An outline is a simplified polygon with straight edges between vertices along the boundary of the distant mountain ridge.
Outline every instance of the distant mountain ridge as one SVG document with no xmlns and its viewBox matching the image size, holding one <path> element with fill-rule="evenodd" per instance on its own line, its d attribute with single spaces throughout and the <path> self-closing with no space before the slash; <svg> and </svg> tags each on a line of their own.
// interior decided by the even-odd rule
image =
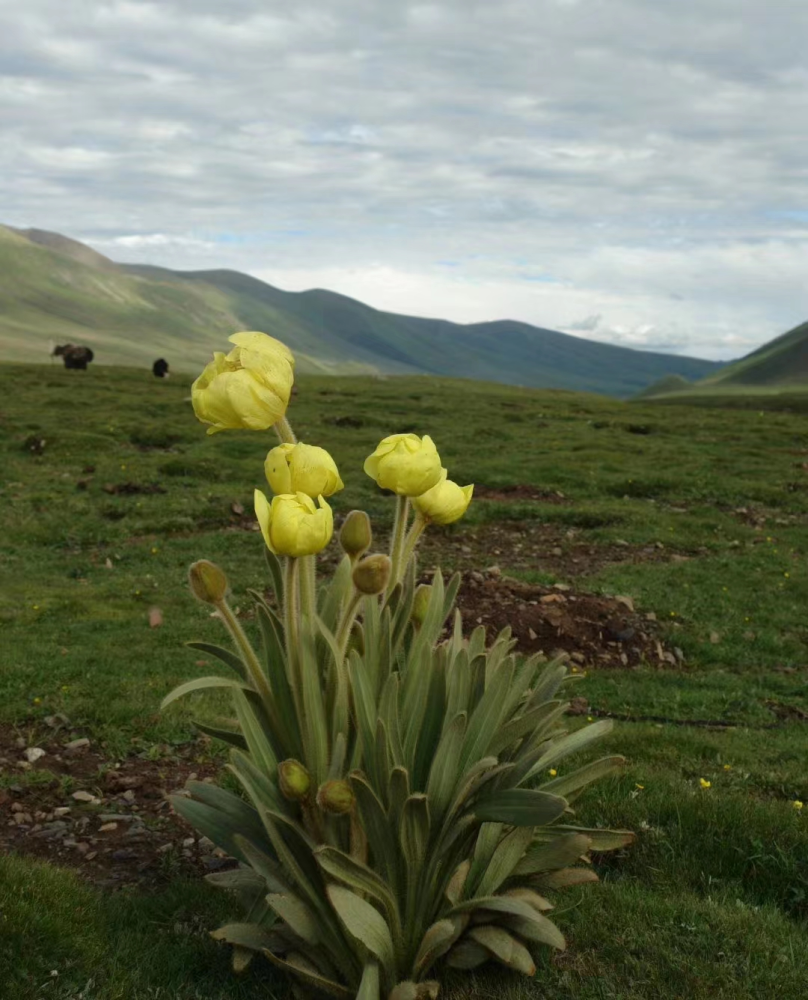
<svg viewBox="0 0 808 1000">
<path fill-rule="evenodd" d="M 146 265 L 119 265 L 76 240 L 39 229 L 21 230 L 0 226 L 0 359 L 30 361 L 45 359 L 50 343 L 71 341 L 93 347 L 98 362 L 149 367 L 155 358 L 164 355 L 175 370 L 197 370 L 233 331 L 261 329 L 285 341 L 297 355 L 300 369 L 328 373 L 417 373 L 479 379 L 536 387 L 580 390 L 627 397 L 670 375 L 692 380 L 715 374 L 720 364 L 693 358 L 642 351 L 597 342 L 511 320 L 469 324 L 387 313 L 340 294 L 320 289 L 286 292 L 248 275 L 231 270 L 179 271 Z"/>
</svg>

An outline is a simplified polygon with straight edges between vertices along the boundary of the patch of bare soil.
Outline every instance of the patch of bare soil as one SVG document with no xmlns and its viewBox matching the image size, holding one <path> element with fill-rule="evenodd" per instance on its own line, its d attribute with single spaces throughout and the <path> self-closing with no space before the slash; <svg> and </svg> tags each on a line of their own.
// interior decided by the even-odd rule
<svg viewBox="0 0 808 1000">
<path fill-rule="evenodd" d="M 500 562 L 511 572 L 538 572 L 570 580 L 595 574 L 605 567 L 616 564 L 658 562 L 680 562 L 691 558 L 691 554 L 679 552 L 660 542 L 638 545 L 622 540 L 609 544 L 597 544 L 588 539 L 582 529 L 535 521 L 496 521 L 453 531 L 433 528 L 426 532 L 420 545 L 420 565 L 426 567 L 437 564 L 463 570 L 481 569 Z"/>
<path fill-rule="evenodd" d="M 102 485 L 103 492 L 112 495 L 147 495 L 164 494 L 168 491 L 158 483 L 139 483 L 129 481 L 116 484 L 109 483 Z"/>
<path fill-rule="evenodd" d="M 543 490 L 537 487 L 523 484 L 510 485 L 497 488 L 490 487 L 476 483 L 474 491 L 474 498 L 507 503 L 522 500 L 535 501 L 553 505 L 567 505 L 572 502 L 565 494 L 559 491 Z"/>
<path fill-rule="evenodd" d="M 495 566 L 486 575 L 475 571 L 464 575 L 457 601 L 467 632 L 479 625 L 485 626 L 489 640 L 505 627 L 510 625 L 519 653 L 542 653 L 548 657 L 563 655 L 578 669 L 635 667 L 644 663 L 670 667 L 679 665 L 683 659 L 681 651 L 667 649 L 662 645 L 655 616 L 637 612 L 630 597 L 610 597 L 579 592 L 566 585 L 547 587 L 527 584 L 500 575 Z"/>
<path fill-rule="evenodd" d="M 0 726 L 0 770 L 13 780 L 0 789 L 0 853 L 13 851 L 78 869 L 84 878 L 105 888 L 155 884 L 184 871 L 191 873 L 215 871 L 234 864 L 206 838 L 201 838 L 173 811 L 167 795 L 181 792 L 187 779 L 210 780 L 219 770 L 213 762 L 199 763 L 198 758 L 207 756 L 208 738 L 177 748 L 163 747 L 159 761 L 136 757 L 113 761 L 90 742 L 57 723 L 55 729 L 41 733 L 35 741 L 12 726 Z"/>
</svg>

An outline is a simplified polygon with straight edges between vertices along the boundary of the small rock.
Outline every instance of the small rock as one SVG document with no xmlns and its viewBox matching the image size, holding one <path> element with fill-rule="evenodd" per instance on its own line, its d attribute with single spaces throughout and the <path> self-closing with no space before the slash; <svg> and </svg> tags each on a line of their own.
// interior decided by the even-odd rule
<svg viewBox="0 0 808 1000">
<path fill-rule="evenodd" d="M 502 574 L 501 568 L 497 565 L 493 565 L 486 568 L 486 573 L 490 576 L 496 578 L 500 577 Z"/>
<path fill-rule="evenodd" d="M 578 664 L 584 664 L 586 661 L 586 657 L 580 651 L 575 651 L 570 654 L 571 660 Z"/>
<path fill-rule="evenodd" d="M 87 737 L 76 739 L 67 743 L 64 748 L 67 751 L 74 751 L 90 746 L 90 741 Z"/>
<path fill-rule="evenodd" d="M 709 636 L 709 640 L 711 644 L 719 644 L 721 640 L 721 636 L 718 632 L 712 631 Z"/>
<path fill-rule="evenodd" d="M 11 806 L 11 813 L 18 813 L 26 811 L 24 807 L 20 802 L 14 802 Z"/>
<path fill-rule="evenodd" d="M 131 803 L 135 801 L 135 794 L 133 790 L 128 789 L 123 793 L 122 798 L 126 801 Z"/>
<path fill-rule="evenodd" d="M 683 663 L 685 659 L 683 651 L 680 647 L 674 647 L 673 652 L 676 659 L 679 663 Z"/>
<path fill-rule="evenodd" d="M 196 842 L 195 837 L 188 837 L 183 839 L 182 844 L 183 848 L 189 848 L 193 846 Z"/>
<path fill-rule="evenodd" d="M 28 747 L 24 753 L 25 759 L 31 764 L 35 763 L 46 755 L 46 751 L 39 747 Z"/>
<path fill-rule="evenodd" d="M 114 851 L 112 854 L 112 859 L 116 861 L 128 861 L 138 857 L 134 851 L 126 849 L 120 849 Z"/>
<path fill-rule="evenodd" d="M 33 818 L 30 813 L 22 812 L 13 813 L 14 822 L 18 825 L 29 825 L 33 823 Z"/>
<path fill-rule="evenodd" d="M 552 588 L 560 592 L 568 592 L 572 590 L 572 586 L 567 584 L 561 583 L 555 583 Z"/>
<path fill-rule="evenodd" d="M 54 821 L 54 822 L 46 824 L 37 832 L 32 832 L 32 836 L 42 839 L 47 840 L 55 839 L 62 836 L 67 833 L 68 825 L 65 821 Z"/>
<path fill-rule="evenodd" d="M 634 612 L 635 609 L 633 600 L 630 596 L 624 595 L 618 595 L 613 599 L 619 603 L 626 607 L 629 611 Z"/>
<path fill-rule="evenodd" d="M 97 856 L 98 851 L 93 851 L 86 854 L 85 855 L 85 860 L 90 861 L 94 860 Z"/>
<path fill-rule="evenodd" d="M 75 845 L 75 849 L 81 854 L 86 855 L 90 850 L 90 845 L 85 842 L 77 842 Z"/>
<path fill-rule="evenodd" d="M 529 628 L 528 631 L 528 635 L 531 641 L 535 641 L 538 637 L 537 633 L 531 628 Z"/>
<path fill-rule="evenodd" d="M 556 546 L 550 551 L 553 556 L 559 557 L 563 555 L 563 551 L 561 547 Z"/>
<path fill-rule="evenodd" d="M 479 584 L 484 582 L 484 578 L 483 574 L 478 571 L 472 571 L 470 575 L 471 580 Z"/>
<path fill-rule="evenodd" d="M 657 615 L 653 612 L 647 612 L 644 618 L 648 621 L 654 622 L 657 621 Z"/>
<path fill-rule="evenodd" d="M 54 808 L 53 813 L 54 817 L 58 818 L 63 817 L 67 815 L 71 812 L 71 807 L 67 806 L 62 806 Z"/>
<path fill-rule="evenodd" d="M 84 790 L 79 790 L 72 793 L 72 797 L 75 801 L 93 804 L 95 805 L 100 804 L 100 800 L 89 792 Z"/>
<path fill-rule="evenodd" d="M 27 771 L 31 769 L 33 765 L 29 761 L 25 760 L 17 761 L 17 766 L 20 770 Z"/>
<path fill-rule="evenodd" d="M 170 851 L 173 847 L 173 843 L 169 842 L 164 844 L 157 848 L 156 852 L 158 855 L 162 855 Z"/>
<path fill-rule="evenodd" d="M 99 833 L 111 832 L 117 830 L 118 826 L 118 822 L 109 822 L 102 824 L 99 828 Z"/>
<path fill-rule="evenodd" d="M 15 745 L 17 749 L 25 749 L 26 745 L 26 740 L 22 737 L 17 737 L 15 740 Z"/>
<path fill-rule="evenodd" d="M 614 545 L 621 547 L 629 547 L 630 543 L 624 539 L 616 539 Z"/>
</svg>

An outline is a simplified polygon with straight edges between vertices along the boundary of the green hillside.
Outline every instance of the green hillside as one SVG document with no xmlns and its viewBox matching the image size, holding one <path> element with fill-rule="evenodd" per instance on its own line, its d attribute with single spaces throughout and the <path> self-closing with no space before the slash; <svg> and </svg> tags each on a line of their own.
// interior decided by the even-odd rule
<svg viewBox="0 0 808 1000">
<path fill-rule="evenodd" d="M 582 390 L 628 398 L 670 374 L 694 381 L 715 373 L 720 367 L 714 362 L 616 347 L 509 320 L 466 325 L 384 312 L 342 295 L 318 289 L 297 293 L 283 291 L 248 275 L 226 270 L 183 272 L 141 265 L 119 265 L 68 237 L 39 230 L 14 230 L 0 226 L 0 358 L 15 361 L 40 361 L 55 343 L 71 341 L 92 347 L 98 363 L 149 366 L 157 356 L 165 356 L 175 370 L 196 371 L 223 342 L 227 334 L 244 329 L 265 330 L 285 341 L 296 352 L 301 370 L 333 374 L 369 373 L 446 375 L 537 387 Z"/>
<path fill-rule="evenodd" d="M 748 355 L 693 384 L 675 376 L 669 376 L 652 385 L 636 396 L 636 400 L 704 406 L 721 406 L 735 408 L 754 408 L 762 410 L 792 410 L 804 412 L 808 409 L 808 321 L 765 344 Z"/>
<path fill-rule="evenodd" d="M 803 386 L 808 390 L 808 322 L 805 322 L 769 342 L 743 358 L 727 366 L 716 374 L 705 379 L 705 384 L 713 385 L 769 387 L 776 386 Z"/>
</svg>

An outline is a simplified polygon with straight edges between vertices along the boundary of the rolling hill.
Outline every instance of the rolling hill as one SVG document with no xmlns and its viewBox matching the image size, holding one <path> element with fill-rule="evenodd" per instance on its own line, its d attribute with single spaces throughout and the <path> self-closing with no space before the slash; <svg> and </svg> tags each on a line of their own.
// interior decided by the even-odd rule
<svg viewBox="0 0 808 1000">
<path fill-rule="evenodd" d="M 804 408 L 804 397 L 808 398 L 808 321 L 781 335 L 740 359 L 727 365 L 718 371 L 694 383 L 689 382 L 679 377 L 667 376 L 634 397 L 638 400 L 727 404 L 735 406 L 750 405 L 766 405 Z"/>
<path fill-rule="evenodd" d="M 143 265 L 119 265 L 76 240 L 41 230 L 17 230 L 0 226 L 0 358 L 15 361 L 43 360 L 53 343 L 72 341 L 92 347 L 98 362 L 149 367 L 156 356 L 165 356 L 175 369 L 193 371 L 203 365 L 231 332 L 243 329 L 264 329 L 288 343 L 298 357 L 300 370 L 327 373 L 418 373 L 473 378 L 527 386 L 580 390 L 627 397 L 672 374 L 692 381 L 718 372 L 719 364 L 692 358 L 634 350 L 592 341 L 510 320 L 462 325 L 443 320 L 391 314 L 330 291 L 286 292 L 245 274 L 226 270 L 183 272 Z"/>
</svg>

